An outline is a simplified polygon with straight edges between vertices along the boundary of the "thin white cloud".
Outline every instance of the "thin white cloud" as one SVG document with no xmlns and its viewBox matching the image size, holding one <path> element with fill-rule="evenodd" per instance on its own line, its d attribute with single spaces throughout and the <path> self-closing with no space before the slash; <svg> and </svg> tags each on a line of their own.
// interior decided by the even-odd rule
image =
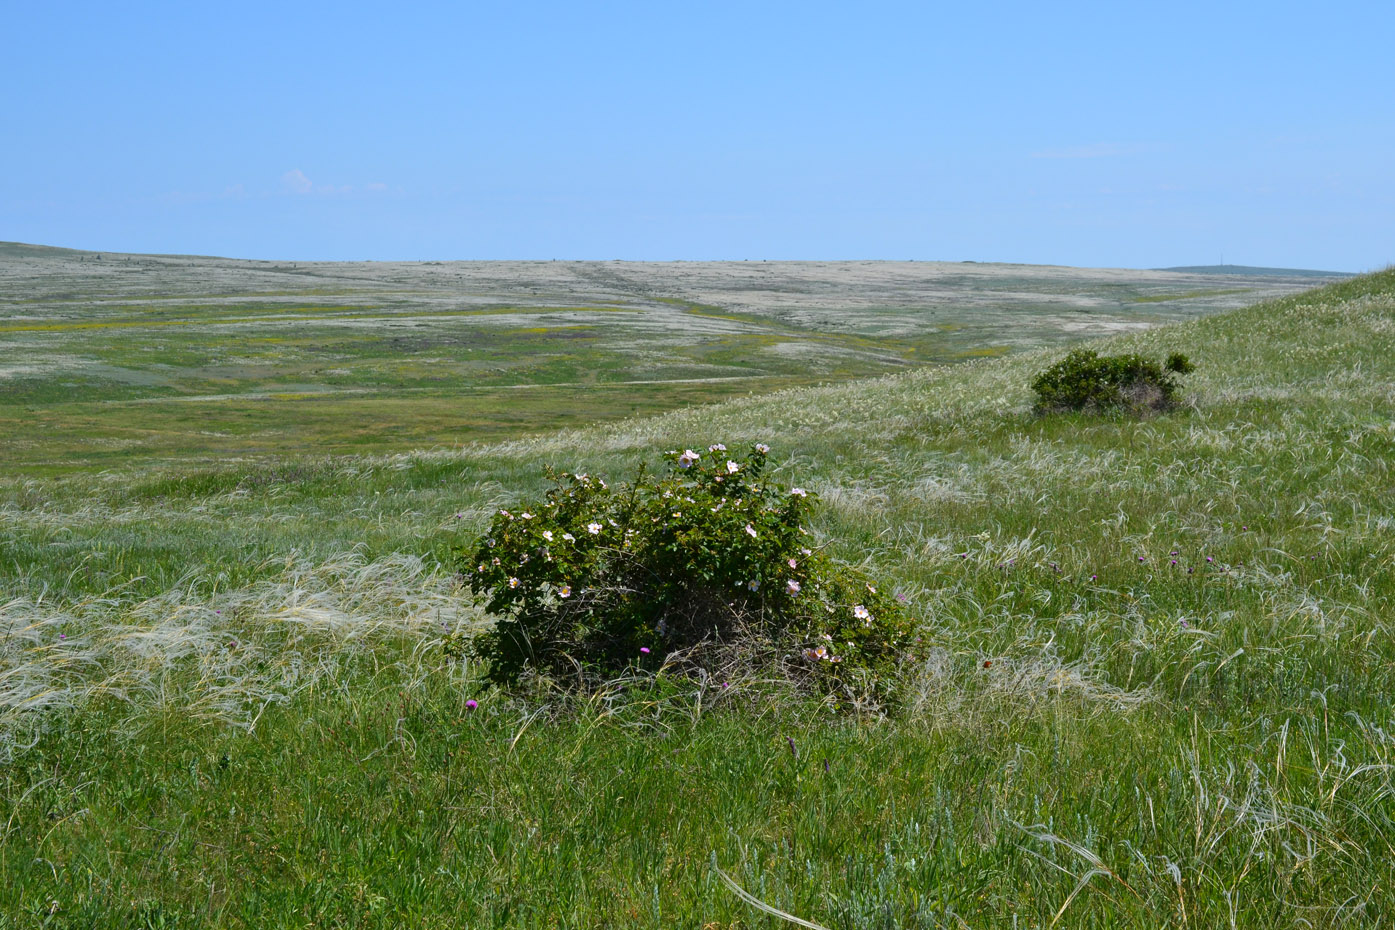
<svg viewBox="0 0 1395 930">
<path fill-rule="evenodd" d="M 389 185 L 381 182 L 374 182 L 361 185 L 353 184 L 315 183 L 302 170 L 297 168 L 284 173 L 280 179 L 282 192 L 300 196 L 314 195 L 320 197 L 335 197 L 352 196 L 365 193 L 379 193 L 389 190 Z"/>
<path fill-rule="evenodd" d="M 379 195 L 392 190 L 399 190 L 381 182 L 336 185 L 315 183 L 299 168 L 287 171 L 280 176 L 278 186 L 270 188 L 261 184 L 249 189 L 242 181 L 224 186 L 220 192 L 204 191 L 169 191 L 156 195 L 159 200 L 166 203 L 192 203 L 219 200 L 243 200 L 282 196 L 325 198 L 346 198 Z"/>
<path fill-rule="evenodd" d="M 283 188 L 291 193 L 300 194 L 309 194 L 313 188 L 313 182 L 298 168 L 286 172 L 281 178 Z"/>
<path fill-rule="evenodd" d="M 1144 146 L 1135 144 L 1102 143 L 1097 144 L 1045 150 L 1033 153 L 1031 157 L 1036 158 L 1061 159 L 1082 159 L 1116 157 L 1135 154 L 1144 151 Z"/>
</svg>

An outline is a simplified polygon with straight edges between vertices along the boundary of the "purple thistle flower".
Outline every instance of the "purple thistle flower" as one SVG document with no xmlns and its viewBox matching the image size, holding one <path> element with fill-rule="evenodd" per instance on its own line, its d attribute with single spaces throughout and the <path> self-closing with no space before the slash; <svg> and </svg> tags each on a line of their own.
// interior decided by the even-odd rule
<svg viewBox="0 0 1395 930">
<path fill-rule="evenodd" d="M 641 647 L 639 651 L 642 654 L 646 655 L 650 654 L 651 650 L 647 647 Z"/>
<path fill-rule="evenodd" d="M 478 702 L 473 699 L 469 699 L 466 703 L 466 708 L 471 711 L 475 710 L 478 706 Z"/>
</svg>

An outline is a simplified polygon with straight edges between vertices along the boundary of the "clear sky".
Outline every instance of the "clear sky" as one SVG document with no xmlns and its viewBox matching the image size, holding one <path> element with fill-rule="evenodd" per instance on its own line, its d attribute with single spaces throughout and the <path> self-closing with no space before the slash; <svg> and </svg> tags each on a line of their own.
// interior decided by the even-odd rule
<svg viewBox="0 0 1395 930">
<path fill-rule="evenodd" d="M 1128 267 L 1229 263 L 1361 271 L 1395 263 L 1395 2 L 1235 2 L 675 3 L 22 3 L 10 0 L 0 19 L 0 239 L 116 251 L 175 252 L 286 259 L 959 259 Z"/>
</svg>

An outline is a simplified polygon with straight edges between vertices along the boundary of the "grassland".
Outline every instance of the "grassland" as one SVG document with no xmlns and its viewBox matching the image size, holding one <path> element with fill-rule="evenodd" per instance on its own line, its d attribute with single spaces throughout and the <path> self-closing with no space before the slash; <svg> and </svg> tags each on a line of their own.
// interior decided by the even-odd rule
<svg viewBox="0 0 1395 930">
<path fill-rule="evenodd" d="M 1262 297 L 1289 293 L 1323 280 L 940 263 L 275 263 L 178 256 L 113 255 L 0 243 L 0 468 L 34 474 L 179 463 L 193 465 L 291 455 L 381 453 L 510 438 L 802 385 L 842 381 L 986 356 L 1201 315 Z"/>
<path fill-rule="evenodd" d="M 1191 355 L 1185 408 L 1153 419 L 1031 416 L 1027 381 L 1060 352 L 1049 347 L 860 382 L 798 389 L 508 441 L 402 454 L 171 462 L 96 473 L 6 472 L 0 506 L 3 768 L 0 772 L 0 927 L 783 926 L 732 890 L 825 927 L 1385 927 L 1395 918 L 1395 727 L 1388 698 L 1395 688 L 1395 271 L 1188 322 L 1104 338 L 1100 349 Z M 909 598 L 934 649 L 911 675 L 909 704 L 887 715 L 847 715 L 767 680 L 692 683 L 638 679 L 586 697 L 497 695 L 440 653 L 443 635 L 487 622 L 456 585 L 448 553 L 498 506 L 541 487 L 544 465 L 618 475 L 666 447 L 768 441 L 785 477 L 823 495 L 819 532 L 842 558 L 866 564 Z"/>
</svg>

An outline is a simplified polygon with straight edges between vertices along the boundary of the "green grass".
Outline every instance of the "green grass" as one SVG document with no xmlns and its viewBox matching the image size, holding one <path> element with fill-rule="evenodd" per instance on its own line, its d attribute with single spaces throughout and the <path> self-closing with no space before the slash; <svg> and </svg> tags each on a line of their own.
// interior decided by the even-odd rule
<svg viewBox="0 0 1395 930">
<path fill-rule="evenodd" d="M 291 305 L 282 308 L 161 306 L 149 316 L 22 322 L 0 325 L 0 339 L 10 339 L 21 373 L 0 380 L 0 427 L 10 439 L 0 451 L 0 464 L 32 473 L 111 466 L 136 461 L 217 461 L 235 457 L 320 453 L 380 452 L 532 434 L 556 428 L 800 384 L 865 376 L 904 365 L 909 346 L 853 336 L 823 336 L 742 321 L 690 339 L 671 323 L 655 325 L 617 308 L 506 308 L 442 312 L 364 311 Z M 766 350 L 780 341 L 798 341 L 814 354 L 788 359 Z"/>
<path fill-rule="evenodd" d="M 1222 290 L 1201 290 L 1170 294 L 1143 295 L 1133 298 L 1135 303 L 1156 303 L 1216 296 L 1249 293 L 1251 289 L 1245 288 L 1233 288 Z"/>
<path fill-rule="evenodd" d="M 1381 927 L 1395 919 L 1395 750 L 1389 696 L 1395 689 L 1395 272 L 1382 272 L 1282 301 L 1100 342 L 1102 352 L 1187 353 L 1196 364 L 1182 410 L 1149 419 L 1031 416 L 1029 379 L 1060 353 L 1044 349 L 851 384 L 799 389 L 501 443 L 392 455 L 304 456 L 5 478 L 0 505 L 1 728 L 7 760 L 0 772 L 0 927 L 784 926 L 736 896 L 722 875 L 764 903 L 827 927 Z M 822 493 L 820 533 L 843 559 L 868 563 L 924 620 L 931 659 L 911 673 L 908 705 L 886 716 L 840 714 L 771 682 L 632 681 L 583 699 L 489 694 L 440 653 L 444 635 L 485 622 L 454 582 L 448 549 L 483 526 L 492 508 L 539 490 L 545 464 L 618 476 L 663 448 L 766 440 L 784 478 Z"/>
</svg>

